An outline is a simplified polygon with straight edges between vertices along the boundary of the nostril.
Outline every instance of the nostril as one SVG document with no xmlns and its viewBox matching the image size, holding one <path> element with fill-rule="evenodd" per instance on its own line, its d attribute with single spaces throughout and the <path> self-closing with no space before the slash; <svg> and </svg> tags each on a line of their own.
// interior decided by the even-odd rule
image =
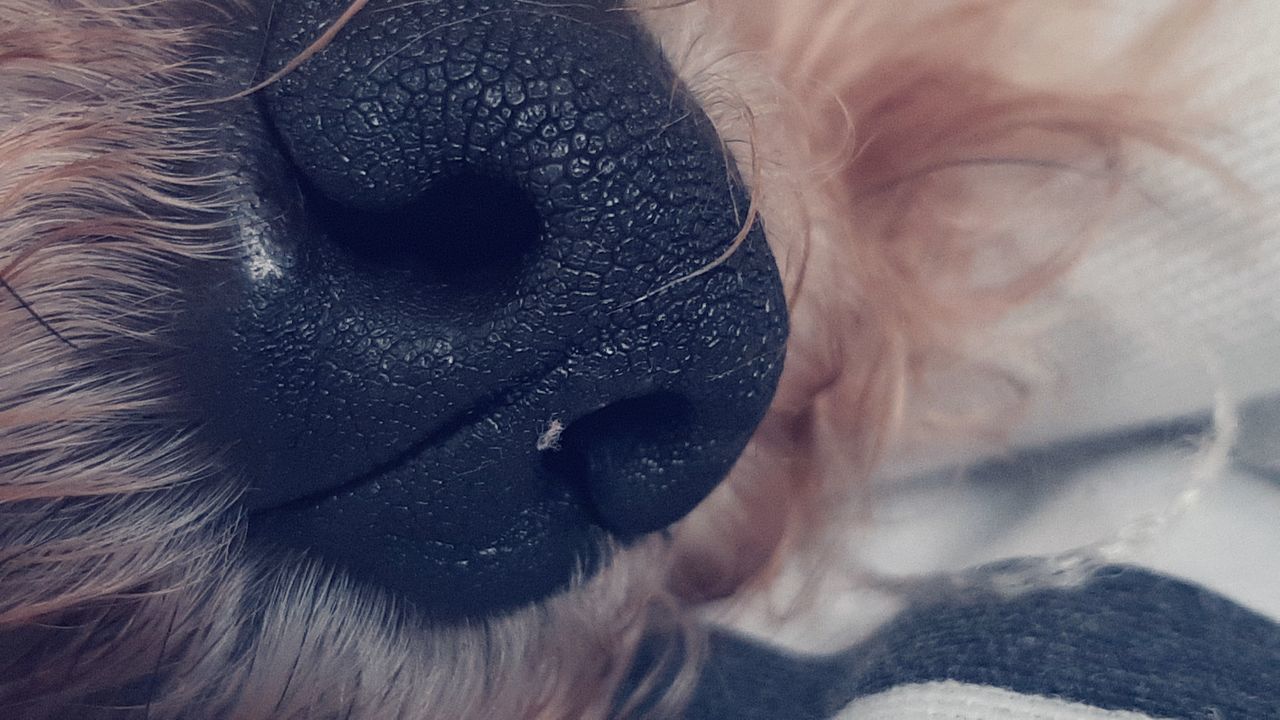
<svg viewBox="0 0 1280 720">
<path fill-rule="evenodd" d="M 396 209 L 375 211 L 353 209 L 332 201 L 315 189 L 305 190 L 310 208 L 330 238 L 364 261 L 378 266 L 412 272 L 433 283 L 450 285 L 463 289 L 490 290 L 514 278 L 542 235 L 542 222 L 531 197 L 512 181 L 471 171 L 462 171 L 436 181 L 419 198 Z"/>
<path fill-rule="evenodd" d="M 570 423 L 560 436 L 556 447 L 543 451 L 543 465 L 580 492 L 604 528 L 625 539 L 664 528 L 687 514 L 722 478 L 729 467 L 703 444 L 710 433 L 700 426 L 698 410 L 687 397 L 673 392 L 660 392 L 622 400 Z"/>
</svg>

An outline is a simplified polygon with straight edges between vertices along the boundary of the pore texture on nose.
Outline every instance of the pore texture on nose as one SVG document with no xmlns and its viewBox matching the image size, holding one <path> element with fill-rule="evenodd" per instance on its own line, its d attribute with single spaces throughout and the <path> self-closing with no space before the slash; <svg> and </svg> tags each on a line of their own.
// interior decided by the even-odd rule
<svg viewBox="0 0 1280 720">
<path fill-rule="evenodd" d="M 502 569 L 505 598 L 539 586 L 534 548 L 584 542 L 576 517 L 626 538 L 661 528 L 685 515 L 727 474 L 766 410 L 781 370 L 788 321 L 781 285 L 761 227 L 751 227 L 734 253 L 725 253 L 744 232 L 746 195 L 706 116 L 629 13 L 601 4 L 549 4 L 506 0 L 373 1 L 325 50 L 267 89 L 262 108 L 297 175 L 314 227 L 283 275 L 254 280 L 232 330 L 238 354 L 216 401 L 266 427 L 294 429 L 240 442 L 270 461 L 252 487 L 272 521 L 258 525 L 280 541 L 340 559 L 351 571 L 424 598 L 435 592 L 423 582 L 519 556 L 520 570 Z M 323 23 L 341 13 L 346 0 L 285 0 L 273 17 L 266 71 L 282 66 L 305 48 Z M 295 370 L 299 354 L 309 359 L 305 373 Z"/>
</svg>

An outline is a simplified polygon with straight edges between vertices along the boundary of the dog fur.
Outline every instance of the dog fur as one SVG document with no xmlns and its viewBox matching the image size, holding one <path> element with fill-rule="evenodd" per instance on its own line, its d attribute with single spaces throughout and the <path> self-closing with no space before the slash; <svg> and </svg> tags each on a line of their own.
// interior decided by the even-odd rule
<svg viewBox="0 0 1280 720">
<path fill-rule="evenodd" d="M 0 675 L 0 713 L 10 717 L 287 718 L 601 718 L 637 706 L 615 698 L 641 637 L 662 633 L 685 645 L 686 662 L 650 711 L 675 716 L 697 676 L 700 606 L 766 587 L 785 558 L 806 555 L 817 574 L 829 560 L 820 550 L 861 499 L 857 489 L 895 442 L 948 425 L 983 431 L 1012 422 L 1027 387 L 981 352 L 997 320 L 1050 284 L 1087 245 L 1091 224 L 1128 178 L 1128 161 L 1141 149 L 1195 155 L 1176 113 L 1178 95 L 1158 71 L 1211 5 L 1192 1 L 1148 19 L 1127 44 L 1105 43 L 1103 30 L 1119 4 L 980 0 L 890 3 L 873 0 L 635 0 L 626 8 L 654 34 L 678 74 L 706 109 L 750 188 L 787 285 L 792 323 L 787 365 L 773 408 L 729 479 L 671 535 L 621 552 L 604 572 L 513 616 L 457 627 L 432 627 L 400 604 L 317 566 L 263 567 L 242 553 L 234 478 L 166 421 L 167 381 L 158 366 L 114 364 L 113 357 L 156 358 L 181 268 L 225 254 L 217 240 L 229 197 L 201 158 L 215 151 L 191 90 L 212 77 L 205 25 L 185 2 L 131 4 L 112 0 L 0 0 L 0 417 Z M 1083 219 L 1073 231 L 1051 241 L 1003 222 L 1026 189 L 1066 181 Z M 938 370 L 984 373 L 1002 393 L 944 413 L 930 398 Z M 228 4 L 219 22 L 240 22 L 243 10 Z M 242 602 L 250 592 L 266 599 L 246 616 Z"/>
</svg>

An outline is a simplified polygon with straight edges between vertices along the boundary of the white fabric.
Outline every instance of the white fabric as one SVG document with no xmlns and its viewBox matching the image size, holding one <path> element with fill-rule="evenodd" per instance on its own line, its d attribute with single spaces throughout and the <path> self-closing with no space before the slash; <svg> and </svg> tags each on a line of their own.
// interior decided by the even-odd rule
<svg viewBox="0 0 1280 720">
<path fill-rule="evenodd" d="M 1264 0 L 1221 3 L 1178 57 L 1191 102 L 1192 141 L 1248 190 L 1232 187 L 1220 176 L 1167 156 L 1145 158 L 1134 180 L 1139 192 L 1115 213 L 1102 234 L 1059 289 L 1006 323 L 1012 337 L 1035 338 L 1035 393 L 1029 417 L 1018 424 L 1012 447 L 1029 447 L 1209 410 L 1219 390 L 1238 403 L 1280 391 L 1280 3 Z M 973 457 L 973 452 L 923 447 L 902 461 L 912 471 Z M 1171 4 L 1162 0 L 1116 2 L 1117 24 L 1129 25 L 1128 15 L 1142 16 Z M 1037 226 L 1033 217 L 1029 233 L 1052 231 L 1053 218 Z"/>
<path fill-rule="evenodd" d="M 902 686 L 856 700 L 835 716 L 837 720 L 1126 720 L 1151 720 L 1152 716 L 1128 711 L 1112 711 L 1051 698 L 1022 694 L 996 688 L 948 681 Z"/>
<path fill-rule="evenodd" d="M 1024 327 L 1047 328 L 1043 347 L 1055 381 L 1044 386 L 1011 443 L 1015 449 L 1101 436 L 1212 410 L 1216 400 L 1238 408 L 1280 391 L 1280 4 L 1267 0 L 1224 3 L 1192 47 L 1186 73 L 1200 113 L 1216 129 L 1202 141 L 1207 153 L 1247 185 L 1249 195 L 1235 194 L 1219 180 L 1184 163 L 1166 161 L 1146 167 L 1139 179 L 1153 202 L 1131 206 L 1067 278 L 1063 288 L 1011 322 Z M 1280 620 L 1280 485 L 1230 467 L 1209 478 L 1202 492 L 1184 493 L 1196 468 L 1189 447 L 1172 445 L 1144 447 L 1055 475 L 1033 465 L 1010 469 L 1003 480 L 983 484 L 952 477 L 914 488 L 885 483 L 881 498 L 897 510 L 880 510 L 880 530 L 865 553 L 877 569 L 895 574 L 936 571 L 1014 556 L 1056 552 L 1117 537 L 1153 517 L 1168 516 L 1171 522 L 1115 559 L 1137 562 L 1201 583 Z M 1260 402 L 1248 410 L 1238 441 L 1242 467 L 1266 471 L 1280 446 L 1280 410 Z M 1048 477 L 1037 490 L 1021 486 L 1033 473 Z M 1156 4 L 1137 2 L 1132 7 L 1148 10 Z M 1177 502 L 1194 501 L 1180 515 Z"/>
<path fill-rule="evenodd" d="M 907 577 L 981 565 L 1006 558 L 1059 553 L 1118 537 L 1126 528 L 1143 528 L 1142 517 L 1169 512 L 1194 465 L 1187 447 L 1138 447 L 1070 469 L 1027 468 L 1044 474 L 1035 482 L 1016 472 L 998 477 L 951 477 L 883 488 L 877 500 L 875 527 L 850 548 L 868 568 L 889 577 Z M 1280 621 L 1280 485 L 1248 471 L 1230 468 L 1199 494 L 1195 504 L 1147 537 L 1136 540 L 1108 559 L 1140 565 L 1196 582 Z"/>
</svg>

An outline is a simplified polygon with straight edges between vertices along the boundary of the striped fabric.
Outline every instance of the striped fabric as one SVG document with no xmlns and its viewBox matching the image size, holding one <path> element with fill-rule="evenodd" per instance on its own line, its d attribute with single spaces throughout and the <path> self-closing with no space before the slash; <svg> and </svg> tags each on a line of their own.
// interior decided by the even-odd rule
<svg viewBox="0 0 1280 720">
<path fill-rule="evenodd" d="M 1077 587 L 1044 588 L 1007 596 L 990 589 L 998 584 L 983 582 L 1011 569 L 1005 565 L 987 570 L 964 587 L 939 587 L 866 642 L 834 657 L 799 658 L 731 636 L 718 636 L 697 697 L 687 716 L 694 720 L 718 718 L 872 719 L 889 718 L 1041 718 L 1049 720 L 1180 718 L 1219 720 L 1280 718 L 1280 625 L 1203 588 L 1134 567 L 1107 567 Z"/>
<path fill-rule="evenodd" d="M 945 681 L 901 686 L 853 701 L 838 716 L 838 720 L 899 720 L 905 718 L 918 718 L 922 720 L 1144 720 L 1154 717 L 1141 713 L 1106 709 L 1051 697 L 1023 694 L 988 686 Z"/>
</svg>

